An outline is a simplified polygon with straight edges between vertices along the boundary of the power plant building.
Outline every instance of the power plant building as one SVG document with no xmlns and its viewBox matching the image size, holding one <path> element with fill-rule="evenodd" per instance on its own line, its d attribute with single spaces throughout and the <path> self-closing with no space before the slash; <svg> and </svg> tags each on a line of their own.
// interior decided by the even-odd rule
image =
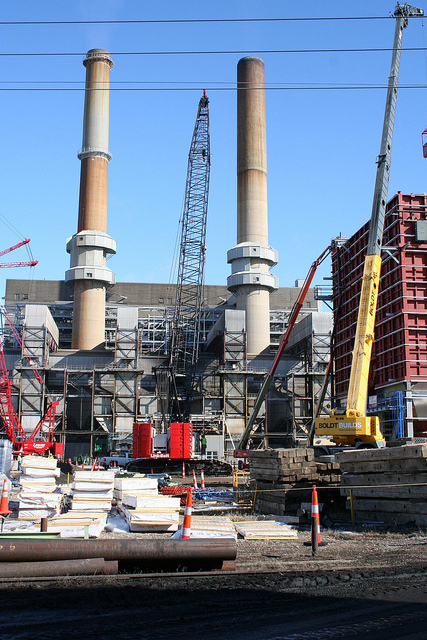
<svg viewBox="0 0 427 640">
<path fill-rule="evenodd" d="M 106 255 L 116 253 L 116 241 L 107 234 L 107 197 L 109 152 L 109 78 L 113 62 L 107 50 L 93 48 L 85 57 L 86 81 L 82 147 L 78 155 L 81 162 L 80 194 L 77 232 L 66 241 L 71 263 L 64 280 L 7 280 L 5 303 L 8 315 L 22 340 L 21 348 L 10 325 L 4 327 L 4 350 L 12 386 L 13 403 L 25 431 L 30 434 L 49 402 L 57 401 L 55 437 L 65 445 L 65 456 L 92 455 L 131 446 L 134 422 L 151 422 L 157 433 L 156 449 L 165 450 L 165 420 L 157 372 L 168 367 L 178 285 L 139 283 L 116 283 L 114 273 L 106 267 Z M 237 79 L 237 244 L 227 252 L 231 272 L 226 285 L 206 285 L 204 289 L 190 412 L 197 452 L 199 434 L 206 433 L 208 457 L 221 458 L 233 451 L 243 431 L 261 383 L 270 366 L 301 286 L 279 288 L 277 277 L 269 272 L 279 259 L 268 241 L 267 179 L 264 64 L 259 58 L 249 57 L 238 61 Z M 305 443 L 329 358 L 331 314 L 321 312 L 320 303 L 310 290 L 264 407 L 259 417 L 254 440 L 291 446 Z M 29 364 L 35 364 L 41 373 L 41 382 Z"/>
</svg>

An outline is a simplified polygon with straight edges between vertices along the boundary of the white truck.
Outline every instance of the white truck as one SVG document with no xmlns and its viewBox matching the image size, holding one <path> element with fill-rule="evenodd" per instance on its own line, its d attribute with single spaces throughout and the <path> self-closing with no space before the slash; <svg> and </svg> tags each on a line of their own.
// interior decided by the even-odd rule
<svg viewBox="0 0 427 640">
<path fill-rule="evenodd" d="M 120 467 L 125 467 L 127 463 L 134 459 L 131 454 L 131 453 L 125 452 L 121 453 L 117 453 L 110 456 L 100 456 L 100 462 L 105 468 Z"/>
</svg>

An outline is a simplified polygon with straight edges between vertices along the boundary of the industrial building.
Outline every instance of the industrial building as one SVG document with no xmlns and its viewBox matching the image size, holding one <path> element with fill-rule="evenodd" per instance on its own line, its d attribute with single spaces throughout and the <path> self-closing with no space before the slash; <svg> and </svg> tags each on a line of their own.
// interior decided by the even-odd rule
<svg viewBox="0 0 427 640">
<path fill-rule="evenodd" d="M 405 194 L 398 192 L 387 204 L 384 230 L 383 257 L 379 291 L 374 343 L 370 370 L 368 412 L 380 415 L 382 433 L 387 439 L 423 437 L 427 435 L 427 270 L 427 194 Z M 333 296 L 336 321 L 336 332 L 333 349 L 335 391 L 338 402 L 344 405 L 347 393 L 359 300 L 364 258 L 370 223 L 366 223 L 335 252 L 333 259 Z"/>
<path fill-rule="evenodd" d="M 193 426 L 195 453 L 199 453 L 201 434 L 207 436 L 207 456 L 219 460 L 231 454 L 242 435 L 263 378 L 269 369 L 303 282 L 299 279 L 293 288 L 279 287 L 277 277 L 270 272 L 279 259 L 268 238 L 267 175 L 264 64 L 259 58 L 247 57 L 237 63 L 237 239 L 226 258 L 232 269 L 226 285 L 203 285 L 205 236 L 207 207 L 210 162 L 208 100 L 205 93 L 198 106 L 204 139 L 199 139 L 196 125 L 189 160 L 187 190 L 198 189 L 187 222 L 189 236 L 181 238 L 181 277 L 176 284 L 142 283 L 116 283 L 115 274 L 106 265 L 106 257 L 116 252 L 116 241 L 107 234 L 108 145 L 109 79 L 113 63 L 107 50 L 93 49 L 85 56 L 86 84 L 82 147 L 78 154 L 81 170 L 77 232 L 65 242 L 71 263 L 64 280 L 7 280 L 5 305 L 9 320 L 3 327 L 4 351 L 12 385 L 12 400 L 25 432 L 31 432 L 50 402 L 57 401 L 55 439 L 65 444 L 65 456 L 92 455 L 131 447 L 134 422 L 151 423 L 156 431 L 154 445 L 159 453 L 167 451 L 167 419 L 172 420 L 169 378 L 163 378 L 186 331 L 193 341 L 185 346 L 191 369 L 191 396 L 187 394 L 188 362 L 173 382 L 177 405 L 188 400 L 187 415 Z M 406 195 L 399 193 L 388 203 L 384 234 L 383 261 L 374 347 L 370 372 L 368 412 L 380 415 L 382 434 L 388 439 L 423 436 L 427 431 L 427 365 L 425 287 L 427 244 L 426 195 Z M 292 446 L 306 443 L 331 356 L 333 373 L 321 409 L 326 415 L 333 407 L 344 407 L 347 394 L 363 267 L 369 228 L 368 222 L 348 240 L 337 239 L 332 255 L 332 293 L 310 289 L 252 435 L 253 444 Z M 322 311 L 321 300 L 331 303 L 332 313 Z M 191 171 L 199 162 L 195 183 L 191 185 Z M 39 369 L 41 380 L 34 376 L 33 364 Z M 335 329 L 331 346 L 333 313 Z"/>
<path fill-rule="evenodd" d="M 115 283 L 115 274 L 106 265 L 106 257 L 116 252 L 116 241 L 107 234 L 107 195 L 109 152 L 108 146 L 109 80 L 113 62 L 107 51 L 96 49 L 89 51 L 83 63 L 86 68 L 86 84 L 82 147 L 78 155 L 82 165 L 77 232 L 66 241 L 71 263 L 64 280 L 47 281 L 7 280 L 5 304 L 10 323 L 4 325 L 4 349 L 12 383 L 12 399 L 25 432 L 31 432 L 49 402 L 57 401 L 55 438 L 64 444 L 66 457 L 98 454 L 131 446 L 133 423 L 150 421 L 157 431 L 155 450 L 166 451 L 166 435 L 160 371 L 168 365 L 173 351 L 178 311 L 182 311 L 181 295 L 186 286 L 181 279 L 176 285 L 137 283 Z M 193 425 L 196 454 L 202 432 L 207 436 L 207 457 L 221 459 L 232 452 L 243 430 L 263 376 L 268 370 L 303 281 L 297 281 L 295 288 L 281 288 L 270 270 L 279 260 L 268 239 L 267 184 L 264 64 L 259 58 L 248 57 L 238 61 L 237 79 L 237 241 L 225 257 L 232 269 L 226 285 L 203 285 L 201 266 L 194 268 L 200 312 L 193 351 L 197 356 L 192 366 L 192 393 L 188 416 Z M 259 416 L 255 441 L 291 445 L 305 442 L 328 361 L 332 314 L 323 312 L 311 289 L 305 300 L 299 322 L 275 378 L 265 407 Z M 208 185 L 209 139 L 198 157 Z M 191 239 L 201 257 L 204 261 L 204 239 Z M 196 196 L 203 201 L 201 215 L 206 216 L 207 193 Z M 188 243 L 181 251 L 181 257 L 188 256 L 191 247 Z M 42 381 L 34 377 L 33 364 L 39 369 Z M 178 377 L 178 396 L 184 392 Z M 207 107 L 206 95 L 200 103 Z M 205 135 L 209 128 L 205 117 Z"/>
</svg>

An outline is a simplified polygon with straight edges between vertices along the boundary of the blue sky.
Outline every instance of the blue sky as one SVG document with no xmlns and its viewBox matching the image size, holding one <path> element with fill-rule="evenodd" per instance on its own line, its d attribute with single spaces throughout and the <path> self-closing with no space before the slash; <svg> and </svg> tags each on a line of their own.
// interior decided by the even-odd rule
<svg viewBox="0 0 427 640">
<path fill-rule="evenodd" d="M 118 281 L 169 282 L 184 193 L 188 153 L 199 99 L 205 87 L 210 100 L 212 168 L 207 239 L 206 283 L 225 284 L 230 271 L 225 254 L 236 242 L 236 65 L 245 52 L 260 55 L 265 62 L 266 84 L 269 217 L 269 242 L 279 253 L 279 263 L 274 269 L 281 286 L 293 286 L 295 279 L 304 277 L 311 263 L 338 233 L 350 237 L 370 216 L 391 57 L 391 52 L 257 53 L 261 50 L 392 48 L 395 20 L 376 20 L 179 24 L 146 24 L 0 25 L 0 53 L 82 53 L 76 56 L 0 56 L 1 170 L 0 213 L 13 223 L 23 236 L 31 237 L 32 252 L 39 261 L 32 278 L 62 279 L 70 261 L 65 249 L 66 239 L 76 232 L 80 165 L 76 155 L 81 146 L 85 71 L 82 61 L 87 50 L 101 47 L 111 52 L 115 65 L 111 73 L 110 118 L 110 143 L 108 232 L 117 240 L 117 255 L 108 262 Z M 388 1 L 307 1 L 303 3 L 276 1 L 161 2 L 77 0 L 68 2 L 1 2 L 0 21 L 47 20 L 55 21 L 265 18 L 389 16 L 396 4 Z M 426 191 L 427 163 L 421 153 L 421 133 L 427 125 L 427 67 L 425 51 L 403 51 L 392 158 L 389 198 L 397 191 L 420 193 Z M 404 34 L 403 47 L 425 47 L 424 20 L 412 20 Z M 122 53 L 161 51 L 236 51 L 230 54 L 186 55 L 126 55 Z M 5 278 L 30 278 L 30 269 L 0 270 L 0 290 L 4 292 Z M 2 222 L 2 249 L 20 240 Z M 377 89 L 341 89 L 344 84 L 377 85 Z M 11 260 L 26 259 L 24 249 L 9 255 Z M 316 283 L 330 273 L 327 263 L 319 272 Z M 36 87 L 54 89 L 47 91 L 16 90 Z M 315 90 L 314 85 L 339 88 Z M 404 88 L 414 83 L 424 88 Z"/>
</svg>

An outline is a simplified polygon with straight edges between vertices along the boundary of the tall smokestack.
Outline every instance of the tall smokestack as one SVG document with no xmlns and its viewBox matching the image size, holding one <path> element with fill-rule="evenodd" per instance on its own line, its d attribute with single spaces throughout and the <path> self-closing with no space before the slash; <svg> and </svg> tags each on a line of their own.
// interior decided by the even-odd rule
<svg viewBox="0 0 427 640">
<path fill-rule="evenodd" d="M 66 273 L 66 281 L 74 281 L 74 300 L 72 334 L 72 349 L 89 350 L 105 345 L 105 307 L 106 285 L 115 284 L 115 274 L 106 267 L 106 254 L 116 254 L 116 241 L 107 234 L 107 212 L 108 166 L 111 156 L 108 150 L 109 132 L 109 91 L 110 73 L 113 63 L 108 52 L 101 49 L 91 49 L 83 62 L 86 69 L 86 78 L 82 148 L 78 156 L 81 161 L 81 171 L 78 228 L 77 233 L 67 241 L 67 250 L 70 254 L 70 268 Z"/>
<path fill-rule="evenodd" d="M 247 351 L 249 356 L 256 356 L 270 346 L 270 311 L 269 294 L 278 287 L 277 277 L 269 273 L 269 267 L 277 264 L 277 252 L 268 245 L 267 172 L 265 110 L 264 64 L 261 59 L 254 57 L 247 57 L 240 60 L 237 67 L 237 245 L 228 251 L 227 258 L 231 265 L 232 275 L 227 278 L 227 288 L 237 296 L 237 309 L 246 311 Z"/>
</svg>

